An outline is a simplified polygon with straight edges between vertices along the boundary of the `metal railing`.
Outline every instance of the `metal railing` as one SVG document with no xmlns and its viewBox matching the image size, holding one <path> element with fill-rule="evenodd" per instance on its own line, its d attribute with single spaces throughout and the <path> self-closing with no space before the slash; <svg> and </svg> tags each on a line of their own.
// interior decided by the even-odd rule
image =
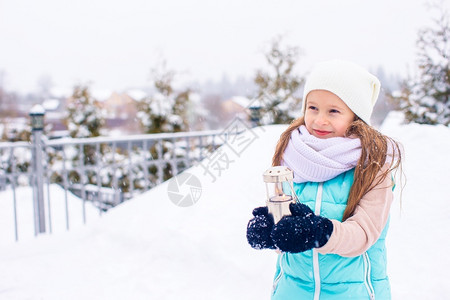
<svg viewBox="0 0 450 300">
<path fill-rule="evenodd" d="M 0 191 L 3 191 L 10 187 L 12 191 L 12 203 L 14 218 L 14 235 L 16 240 L 18 240 L 17 200 L 16 190 L 17 186 L 27 184 L 31 184 L 35 182 L 35 177 L 30 166 L 32 159 L 31 155 L 33 146 L 27 142 L 17 142 L 11 143 L 0 143 Z M 1 199 L 1 201 L 6 201 L 10 199 Z"/>
<path fill-rule="evenodd" d="M 64 189 L 66 226 L 69 230 L 68 192 L 76 195 L 83 200 L 83 222 L 86 222 L 85 204 L 90 201 L 97 207 L 100 213 L 153 187 L 199 162 L 219 146 L 224 143 L 230 134 L 221 130 L 194 132 L 153 134 L 118 137 L 70 138 L 50 140 L 43 135 L 41 130 L 33 130 L 31 142 L 0 143 L 0 190 L 12 189 L 15 239 L 18 240 L 18 221 L 16 207 L 17 200 L 15 191 L 19 185 L 29 184 L 33 189 L 33 199 L 35 235 L 52 230 L 52 217 L 50 208 L 51 198 L 49 186 L 56 183 Z"/>
</svg>

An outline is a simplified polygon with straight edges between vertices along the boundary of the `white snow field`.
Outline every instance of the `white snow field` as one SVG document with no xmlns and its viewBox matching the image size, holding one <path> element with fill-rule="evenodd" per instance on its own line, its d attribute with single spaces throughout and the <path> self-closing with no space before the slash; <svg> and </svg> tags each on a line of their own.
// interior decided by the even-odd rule
<svg viewBox="0 0 450 300">
<path fill-rule="evenodd" d="M 261 173 L 271 165 L 271 156 L 279 136 L 286 126 L 269 126 L 250 130 L 240 140 L 240 151 L 227 144 L 203 163 L 186 171 L 200 180 L 201 194 L 198 202 L 188 207 L 176 206 L 169 197 L 169 181 L 111 210 L 99 218 L 94 213 L 85 225 L 73 226 L 69 232 L 55 228 L 65 228 L 64 222 L 54 224 L 54 233 L 35 237 L 26 235 L 18 242 L 14 242 L 13 229 L 9 224 L 1 223 L 0 272 L 0 299 L 246 299 L 269 299 L 276 257 L 272 250 L 252 250 L 245 240 L 245 229 L 254 207 L 264 205 L 265 191 Z M 390 231 L 388 235 L 388 262 L 393 299 L 449 299 L 450 242 L 448 236 L 450 225 L 450 176 L 450 129 L 444 126 L 400 125 L 396 114 L 392 114 L 382 127 L 383 132 L 401 141 L 405 148 L 404 169 L 407 179 L 406 185 L 402 192 L 402 210 L 400 214 L 400 182 L 397 182 L 396 199 L 392 208 Z M 2 205 L 1 217 L 12 214 L 10 206 Z M 0 202 L 4 202 L 8 192 L 0 192 Z M 222 170 L 212 163 L 214 158 L 221 162 Z M 179 193 L 189 193 L 185 184 Z"/>
</svg>

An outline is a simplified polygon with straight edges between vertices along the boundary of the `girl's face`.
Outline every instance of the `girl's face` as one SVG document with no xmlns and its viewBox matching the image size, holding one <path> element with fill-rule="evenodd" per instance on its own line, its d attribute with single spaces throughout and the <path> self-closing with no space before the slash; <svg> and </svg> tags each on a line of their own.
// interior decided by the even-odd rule
<svg viewBox="0 0 450 300">
<path fill-rule="evenodd" d="M 345 103 L 336 95 L 326 90 L 312 90 L 307 96 L 305 114 L 305 124 L 309 133 L 318 138 L 344 137 L 346 131 L 349 126 L 355 119 L 355 115 Z"/>
</svg>

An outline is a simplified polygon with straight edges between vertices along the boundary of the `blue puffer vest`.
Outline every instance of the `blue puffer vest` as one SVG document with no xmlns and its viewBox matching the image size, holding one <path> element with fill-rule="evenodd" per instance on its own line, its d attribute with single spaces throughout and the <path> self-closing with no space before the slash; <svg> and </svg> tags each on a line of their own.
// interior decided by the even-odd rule
<svg viewBox="0 0 450 300">
<path fill-rule="evenodd" d="M 284 300 L 293 299 L 300 299 L 304 300 L 311 299 L 369 299 L 386 300 L 391 299 L 390 286 L 386 271 L 386 256 L 385 241 L 388 225 L 387 223 L 378 241 L 362 255 L 354 257 L 345 257 L 334 254 L 321 255 L 314 249 L 299 253 L 281 253 L 278 258 L 273 288 L 272 300 L 280 299 Z M 346 207 L 348 195 L 353 181 L 354 168 L 324 183 L 314 183 L 310 182 L 298 184 L 294 184 L 294 189 L 300 201 L 310 207 L 315 213 L 330 219 L 342 220 L 343 213 Z M 353 242 L 349 239 L 348 243 Z"/>
</svg>

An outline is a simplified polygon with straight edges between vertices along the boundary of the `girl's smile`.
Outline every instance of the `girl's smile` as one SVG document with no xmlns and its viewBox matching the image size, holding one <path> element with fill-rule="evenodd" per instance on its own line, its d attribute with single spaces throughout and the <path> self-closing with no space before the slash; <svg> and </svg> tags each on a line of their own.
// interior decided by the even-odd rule
<svg viewBox="0 0 450 300">
<path fill-rule="evenodd" d="M 327 131 L 321 130 L 313 129 L 313 133 L 314 131 L 317 135 L 321 136 L 325 136 L 331 133 L 331 131 Z"/>
</svg>

